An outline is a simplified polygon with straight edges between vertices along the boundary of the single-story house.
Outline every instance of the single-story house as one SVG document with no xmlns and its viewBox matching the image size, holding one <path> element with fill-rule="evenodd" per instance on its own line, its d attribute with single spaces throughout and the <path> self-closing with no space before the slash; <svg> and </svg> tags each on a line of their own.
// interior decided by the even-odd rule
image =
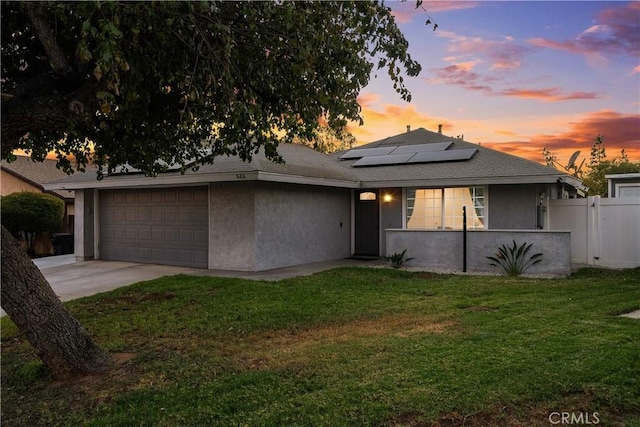
<svg viewBox="0 0 640 427">
<path fill-rule="evenodd" d="M 195 171 L 169 170 L 153 179 L 136 173 L 110 174 L 98 182 L 93 174 L 75 174 L 44 188 L 75 191 L 75 253 L 78 260 L 95 258 L 200 267 L 211 269 L 257 271 L 354 256 L 378 257 L 407 249 L 415 266 L 461 269 L 459 257 L 463 224 L 463 205 L 466 210 L 466 228 L 470 231 L 467 250 L 478 252 L 469 258 L 469 271 L 482 270 L 500 242 L 512 240 L 517 233 L 547 253 L 548 263 L 542 271 L 568 273 L 571 261 L 563 253 L 570 245 L 570 234 L 545 230 L 545 201 L 551 198 L 575 197 L 583 188 L 580 181 L 556 169 L 455 138 L 421 128 L 328 156 L 300 144 L 282 145 L 277 148 L 285 163 L 273 163 L 260 154 L 248 163 L 233 157 L 221 157 Z"/>
</svg>

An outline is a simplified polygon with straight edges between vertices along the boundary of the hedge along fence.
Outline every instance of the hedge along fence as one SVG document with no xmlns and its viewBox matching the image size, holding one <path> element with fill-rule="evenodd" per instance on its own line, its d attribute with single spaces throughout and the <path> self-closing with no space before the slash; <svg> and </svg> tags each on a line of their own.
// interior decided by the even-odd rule
<svg viewBox="0 0 640 427">
<path fill-rule="evenodd" d="M 2 225 L 10 231 L 14 237 L 26 241 L 28 245 L 28 252 L 33 254 L 36 235 L 43 232 L 52 232 L 57 230 L 61 227 L 64 215 L 64 201 L 57 197 L 48 194 L 32 192 L 18 192 L 2 197 L 0 205 L 1 221 Z"/>
</svg>

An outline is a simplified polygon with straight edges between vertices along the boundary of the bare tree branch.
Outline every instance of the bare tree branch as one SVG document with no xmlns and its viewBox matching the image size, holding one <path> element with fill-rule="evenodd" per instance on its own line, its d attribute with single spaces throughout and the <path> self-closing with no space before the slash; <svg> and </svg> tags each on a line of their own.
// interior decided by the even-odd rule
<svg viewBox="0 0 640 427">
<path fill-rule="evenodd" d="M 61 74 L 65 74 L 70 73 L 71 69 L 63 52 L 56 40 L 53 31 L 49 27 L 42 12 L 42 6 L 40 6 L 28 1 L 24 1 L 23 5 L 32 24 L 34 30 L 49 59 L 54 72 Z"/>
</svg>

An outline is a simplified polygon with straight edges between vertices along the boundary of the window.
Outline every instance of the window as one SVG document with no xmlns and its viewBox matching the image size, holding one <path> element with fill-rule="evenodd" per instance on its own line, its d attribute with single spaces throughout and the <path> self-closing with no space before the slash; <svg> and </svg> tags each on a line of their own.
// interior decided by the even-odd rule
<svg viewBox="0 0 640 427">
<path fill-rule="evenodd" d="M 486 203 L 484 187 L 454 187 L 456 188 L 422 189 L 406 189 L 406 229 L 451 229 L 458 230 L 463 228 L 463 206 L 466 206 L 467 224 L 467 229 L 484 229 Z"/>
</svg>

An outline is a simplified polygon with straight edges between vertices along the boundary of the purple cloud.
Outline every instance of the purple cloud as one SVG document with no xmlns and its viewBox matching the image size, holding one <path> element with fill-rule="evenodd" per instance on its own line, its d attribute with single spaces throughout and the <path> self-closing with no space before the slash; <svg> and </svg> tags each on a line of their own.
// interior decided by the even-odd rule
<svg viewBox="0 0 640 427">
<path fill-rule="evenodd" d="M 638 17 L 640 13 L 640 2 L 634 1 L 620 7 L 610 8 L 599 13 L 596 20 L 596 24 L 588 28 L 572 40 L 557 41 L 541 38 L 535 38 L 528 41 L 533 46 L 564 50 L 575 54 L 590 55 L 597 54 L 604 57 L 616 55 L 629 55 L 637 58 L 640 54 L 640 21 Z"/>
<path fill-rule="evenodd" d="M 500 79 L 493 77 L 483 76 L 472 71 L 468 63 L 463 65 L 455 64 L 435 70 L 437 78 L 427 79 L 428 83 L 434 83 L 456 85 L 469 90 L 478 91 L 491 96 L 505 96 L 521 98 L 534 99 L 547 102 L 552 102 L 585 99 L 597 99 L 601 96 L 594 92 L 572 92 L 566 93 L 558 88 L 542 88 L 538 89 L 520 88 L 495 89 L 496 84 L 500 82 Z"/>
</svg>

